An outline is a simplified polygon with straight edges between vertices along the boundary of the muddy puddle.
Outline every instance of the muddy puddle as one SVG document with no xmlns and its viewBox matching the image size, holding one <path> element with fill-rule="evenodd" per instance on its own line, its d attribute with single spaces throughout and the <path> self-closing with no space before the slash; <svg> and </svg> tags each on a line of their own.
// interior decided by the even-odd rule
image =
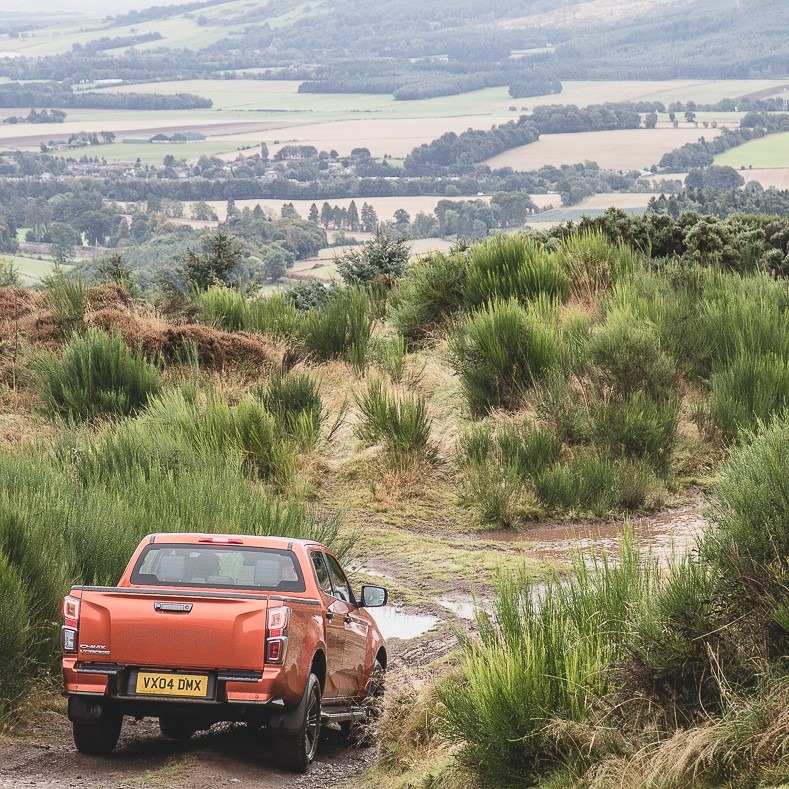
<svg viewBox="0 0 789 789">
<path fill-rule="evenodd" d="M 474 620 L 475 603 L 473 597 L 466 595 L 461 596 L 443 597 L 437 599 L 436 602 L 453 613 L 461 619 L 468 620 Z M 485 602 L 479 599 L 476 602 L 479 606 Z"/>
<path fill-rule="evenodd" d="M 370 614 L 375 620 L 381 632 L 385 639 L 394 639 L 407 640 L 416 638 L 428 632 L 439 622 L 439 617 L 425 614 L 410 614 L 389 606 L 367 609 Z"/>
<path fill-rule="evenodd" d="M 599 551 L 604 551 L 610 556 L 615 556 L 619 539 L 629 526 L 623 521 L 597 523 L 581 523 L 537 528 L 517 531 L 498 530 L 488 535 L 498 541 L 509 543 L 523 543 L 523 554 L 538 559 L 568 561 L 572 552 L 594 548 Z M 702 502 L 698 501 L 689 506 L 651 516 L 631 519 L 629 525 L 638 544 L 647 549 L 663 563 L 681 555 L 694 547 L 706 524 L 706 520 L 701 513 Z"/>
</svg>

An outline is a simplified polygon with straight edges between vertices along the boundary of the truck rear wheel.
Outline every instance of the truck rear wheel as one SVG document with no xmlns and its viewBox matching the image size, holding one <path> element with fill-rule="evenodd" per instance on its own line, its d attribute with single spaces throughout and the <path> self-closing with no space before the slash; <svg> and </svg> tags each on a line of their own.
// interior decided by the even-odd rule
<svg viewBox="0 0 789 789">
<path fill-rule="evenodd" d="M 306 690 L 306 699 L 299 732 L 294 735 L 278 735 L 275 741 L 275 759 L 280 766 L 286 769 L 302 773 L 306 772 L 317 751 L 321 724 L 321 689 L 319 680 L 315 674 L 310 674 Z"/>
<path fill-rule="evenodd" d="M 96 722 L 72 722 L 73 737 L 76 748 L 79 752 L 90 755 L 102 756 L 110 754 L 117 744 L 122 726 L 123 715 L 118 711 L 105 708 Z"/>
</svg>

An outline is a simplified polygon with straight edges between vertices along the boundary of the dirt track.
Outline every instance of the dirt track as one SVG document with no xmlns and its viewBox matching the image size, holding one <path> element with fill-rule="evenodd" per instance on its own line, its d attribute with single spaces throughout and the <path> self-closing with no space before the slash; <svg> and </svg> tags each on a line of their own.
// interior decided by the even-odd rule
<svg viewBox="0 0 789 789">
<path fill-rule="evenodd" d="M 53 714 L 52 727 L 35 742 L 0 742 L 0 788 L 39 787 L 49 789 L 71 789 L 75 786 L 87 786 L 93 789 L 113 789 L 149 787 L 189 787 L 195 789 L 213 789 L 219 786 L 255 787 L 259 789 L 273 789 L 277 787 L 322 787 L 336 785 L 362 772 L 374 757 L 374 750 L 349 748 L 336 732 L 325 730 L 315 762 L 308 775 L 299 776 L 279 770 L 271 763 L 271 753 L 264 735 L 258 730 L 241 726 L 216 727 L 184 743 L 162 739 L 156 721 L 135 722 L 126 718 L 119 746 L 110 758 L 90 757 L 77 753 L 72 744 L 69 725 L 62 715 Z"/>
</svg>

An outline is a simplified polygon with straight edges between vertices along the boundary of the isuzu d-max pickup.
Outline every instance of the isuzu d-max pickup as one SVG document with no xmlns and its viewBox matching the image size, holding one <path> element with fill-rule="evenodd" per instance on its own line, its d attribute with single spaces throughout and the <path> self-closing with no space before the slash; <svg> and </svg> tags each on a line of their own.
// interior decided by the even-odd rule
<svg viewBox="0 0 789 789">
<path fill-rule="evenodd" d="M 136 550 L 116 587 L 75 586 L 64 600 L 62 638 L 65 691 L 76 746 L 82 753 L 108 755 L 117 744 L 124 716 L 158 717 L 163 736 L 182 739 L 219 721 L 244 721 L 263 726 L 275 740 L 273 751 L 282 767 L 305 772 L 317 751 L 321 722 L 334 721 L 347 728 L 369 714 L 382 690 L 387 657 L 385 641 L 366 608 L 385 605 L 388 591 L 378 586 L 363 586 L 357 599 L 335 555 L 320 543 L 277 537 L 164 533 L 147 536 Z"/>
</svg>

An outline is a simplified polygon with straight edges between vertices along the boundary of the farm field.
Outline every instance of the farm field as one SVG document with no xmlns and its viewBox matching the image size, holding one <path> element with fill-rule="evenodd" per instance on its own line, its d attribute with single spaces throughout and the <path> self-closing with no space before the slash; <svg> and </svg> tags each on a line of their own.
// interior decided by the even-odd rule
<svg viewBox="0 0 789 789">
<path fill-rule="evenodd" d="M 731 149 L 716 157 L 715 163 L 719 165 L 726 165 L 738 168 L 744 167 L 763 168 L 784 168 L 789 167 L 789 132 L 785 133 L 773 134 L 758 140 L 754 140 L 736 148 Z M 753 179 L 743 174 L 747 181 Z"/>
<path fill-rule="evenodd" d="M 604 193 L 593 195 L 584 199 L 578 204 L 572 207 L 572 209 L 606 209 L 610 207 L 614 207 L 623 209 L 644 208 L 648 205 L 650 199 L 659 195 L 655 193 L 648 193 Z"/>
<path fill-rule="evenodd" d="M 52 258 L 45 258 L 41 259 L 24 255 L 1 255 L 0 260 L 10 262 L 16 267 L 23 285 L 30 286 L 40 285 L 44 277 L 52 273 L 53 263 Z M 62 268 L 67 271 L 73 267 L 65 264 Z"/>
<path fill-rule="evenodd" d="M 774 80 L 699 81 L 695 80 L 566 82 L 562 93 L 514 100 L 504 87 L 479 90 L 457 95 L 414 101 L 395 101 L 390 95 L 298 93 L 299 81 L 239 80 L 192 80 L 112 86 L 99 90 L 171 94 L 187 91 L 213 99 L 213 109 L 163 112 L 69 110 L 66 123 L 46 126 L 21 124 L 0 125 L 0 146 L 30 150 L 51 139 L 63 139 L 82 131 L 112 131 L 120 138 L 179 131 L 199 131 L 208 137 L 206 143 L 190 144 L 172 155 L 194 161 L 204 154 L 234 159 L 242 147 L 266 142 L 273 155 L 283 144 L 309 144 L 346 155 L 355 147 L 367 147 L 374 156 L 404 157 L 416 146 L 430 141 L 449 131 L 459 133 L 469 128 L 483 129 L 512 120 L 538 104 L 576 104 L 580 106 L 608 101 L 659 100 L 665 103 L 676 100 L 713 101 L 763 91 L 778 91 L 786 83 Z M 491 160 L 494 166 L 526 167 L 577 162 L 587 158 L 617 169 L 649 166 L 667 150 L 704 135 L 711 137 L 718 131 L 687 126 L 676 129 L 669 127 L 639 131 L 651 137 L 619 138 L 609 136 L 632 132 L 605 132 L 574 135 L 570 149 L 591 144 L 590 149 L 569 157 L 563 134 L 546 137 L 526 149 L 507 152 Z M 107 148 L 91 149 L 91 155 L 103 156 L 110 161 L 159 161 L 159 151 L 123 149 L 118 143 Z M 702 120 L 737 123 L 740 114 L 711 113 Z M 22 110 L 4 110 L 2 118 Z"/>
<path fill-rule="evenodd" d="M 665 153 L 688 143 L 696 142 L 702 135 L 709 139 L 721 133 L 721 129 L 698 129 L 694 127 L 641 129 L 544 135 L 535 143 L 510 150 L 489 159 L 484 163 L 493 168 L 510 167 L 516 170 L 531 170 L 546 165 L 557 166 L 588 161 L 596 162 L 603 169 L 647 169 L 658 162 Z"/>
<path fill-rule="evenodd" d="M 238 80 L 190 80 L 121 85 L 102 88 L 97 91 L 171 94 L 188 92 L 210 98 L 214 103 L 213 110 L 236 111 L 332 113 L 378 112 L 399 117 L 439 117 L 447 115 L 477 115 L 497 112 L 512 114 L 511 106 L 519 112 L 544 104 L 575 104 L 579 106 L 617 101 L 660 101 L 664 103 L 693 100 L 699 103 L 713 103 L 725 98 L 735 98 L 759 92 L 780 92 L 789 85 L 785 80 L 723 80 L 565 81 L 561 93 L 514 99 L 510 97 L 506 87 L 487 88 L 456 95 L 409 101 L 397 101 L 389 94 L 330 94 L 298 93 L 299 80 Z"/>
</svg>

